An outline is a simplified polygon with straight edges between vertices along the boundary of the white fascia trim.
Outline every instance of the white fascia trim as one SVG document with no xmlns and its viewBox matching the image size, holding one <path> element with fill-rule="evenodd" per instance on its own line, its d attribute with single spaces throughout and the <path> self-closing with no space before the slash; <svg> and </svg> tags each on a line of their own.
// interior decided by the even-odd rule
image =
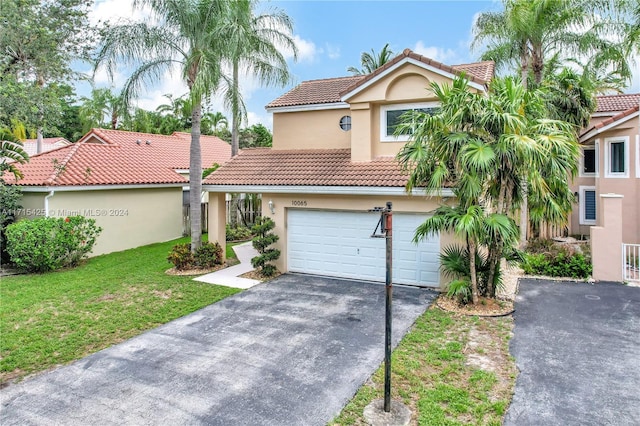
<svg viewBox="0 0 640 426">
<path fill-rule="evenodd" d="M 599 134 L 617 126 L 629 120 L 640 116 L 640 111 L 636 111 L 628 116 L 607 125 L 599 129 L 595 129 L 586 134 L 580 137 L 579 141 L 582 143 L 595 136 Z"/>
<path fill-rule="evenodd" d="M 362 85 L 349 92 L 342 97 L 342 101 L 345 101 L 366 89 L 397 69 L 406 64 L 409 63 L 443 76 L 453 80 L 457 75 L 432 66 L 420 61 L 408 57 L 401 60 L 397 63 L 378 75 Z M 471 81 L 469 81 L 468 85 L 485 93 L 486 89 L 483 85 Z"/>
<path fill-rule="evenodd" d="M 175 172 L 179 174 L 185 173 L 183 174 L 189 174 L 190 170 L 188 169 L 174 169 Z"/>
<path fill-rule="evenodd" d="M 607 116 L 610 117 L 614 116 L 618 114 L 623 111 L 613 111 L 609 112 L 598 112 L 591 114 L 591 117 L 603 117 Z"/>
<path fill-rule="evenodd" d="M 93 132 L 88 133 L 87 135 L 77 142 L 75 143 L 80 143 L 85 141 L 92 137 L 93 137 L 99 140 L 102 144 L 107 145 L 112 145 L 114 144 L 106 141 L 102 138 L 97 135 L 92 131 Z"/>
<path fill-rule="evenodd" d="M 415 195 L 426 195 L 424 189 L 414 189 L 408 194 L 404 188 L 394 187 L 368 187 L 346 186 L 286 186 L 254 185 L 203 185 L 201 190 L 205 191 L 221 193 L 234 193 L 238 192 L 257 193 L 307 194 L 346 195 L 381 195 L 392 196 Z M 453 193 L 450 189 L 444 188 L 438 193 L 432 193 L 427 195 L 447 197 L 454 197 Z"/>
<path fill-rule="evenodd" d="M 337 102 L 333 103 L 311 104 L 303 105 L 289 106 L 265 108 L 266 112 L 277 113 L 291 112 L 312 111 L 324 110 L 345 109 L 350 109 L 350 104 L 343 102 Z"/>
<path fill-rule="evenodd" d="M 185 183 L 177 183 L 173 184 L 147 184 L 125 185 L 95 185 L 73 186 L 22 186 L 21 189 L 24 192 L 49 192 L 53 191 L 58 192 L 71 192 L 84 191 L 107 190 L 143 189 L 170 188 L 181 188 Z"/>
</svg>

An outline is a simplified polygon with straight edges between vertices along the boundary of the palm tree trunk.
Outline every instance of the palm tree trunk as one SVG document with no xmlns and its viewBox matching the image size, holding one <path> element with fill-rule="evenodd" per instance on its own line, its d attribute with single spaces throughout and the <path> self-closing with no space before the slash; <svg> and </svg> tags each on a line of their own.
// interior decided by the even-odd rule
<svg viewBox="0 0 640 426">
<path fill-rule="evenodd" d="M 201 205 L 202 179 L 202 163 L 200 139 L 200 130 L 202 105 L 200 99 L 194 103 L 192 114 L 191 142 L 190 149 L 190 163 L 189 182 L 190 192 L 189 196 L 190 206 L 191 250 L 193 252 L 201 246 L 202 240 Z"/>
<path fill-rule="evenodd" d="M 240 115 L 239 98 L 238 100 L 239 92 L 239 77 L 238 64 L 236 60 L 233 64 L 233 75 L 232 102 L 232 142 L 231 146 L 232 150 L 231 156 L 234 157 L 238 154 L 239 148 L 239 127 Z"/>
<path fill-rule="evenodd" d="M 471 281 L 472 297 L 472 301 L 474 305 L 478 303 L 479 296 L 477 279 L 476 262 L 476 253 L 477 249 L 475 239 L 469 237 L 467 241 L 470 259 L 470 273 Z"/>
</svg>

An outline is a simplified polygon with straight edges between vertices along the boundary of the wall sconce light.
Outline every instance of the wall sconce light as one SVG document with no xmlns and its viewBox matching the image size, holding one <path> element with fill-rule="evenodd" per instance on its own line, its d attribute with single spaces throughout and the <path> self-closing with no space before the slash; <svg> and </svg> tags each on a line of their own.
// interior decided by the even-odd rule
<svg viewBox="0 0 640 426">
<path fill-rule="evenodd" d="M 272 214 L 275 214 L 275 208 L 274 204 L 272 200 L 269 200 L 268 205 L 269 208 Z"/>
<path fill-rule="evenodd" d="M 579 201 L 579 192 L 574 192 L 575 200 L 576 203 L 580 202 Z"/>
</svg>

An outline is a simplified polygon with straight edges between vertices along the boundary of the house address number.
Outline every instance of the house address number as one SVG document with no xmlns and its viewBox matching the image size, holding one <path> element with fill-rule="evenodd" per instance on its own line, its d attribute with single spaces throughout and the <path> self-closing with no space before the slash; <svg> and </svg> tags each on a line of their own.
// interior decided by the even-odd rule
<svg viewBox="0 0 640 426">
<path fill-rule="evenodd" d="M 305 200 L 291 200 L 292 206 L 300 207 L 304 207 L 307 206 L 307 201 Z"/>
</svg>

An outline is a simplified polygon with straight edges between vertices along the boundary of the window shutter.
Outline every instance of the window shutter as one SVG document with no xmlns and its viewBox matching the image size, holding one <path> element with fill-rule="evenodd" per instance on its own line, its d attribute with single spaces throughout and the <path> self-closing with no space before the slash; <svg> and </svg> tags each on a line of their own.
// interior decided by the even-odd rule
<svg viewBox="0 0 640 426">
<path fill-rule="evenodd" d="M 592 190 L 587 190 L 584 192 L 585 214 L 585 220 L 594 221 L 596 220 L 596 192 Z"/>
</svg>

